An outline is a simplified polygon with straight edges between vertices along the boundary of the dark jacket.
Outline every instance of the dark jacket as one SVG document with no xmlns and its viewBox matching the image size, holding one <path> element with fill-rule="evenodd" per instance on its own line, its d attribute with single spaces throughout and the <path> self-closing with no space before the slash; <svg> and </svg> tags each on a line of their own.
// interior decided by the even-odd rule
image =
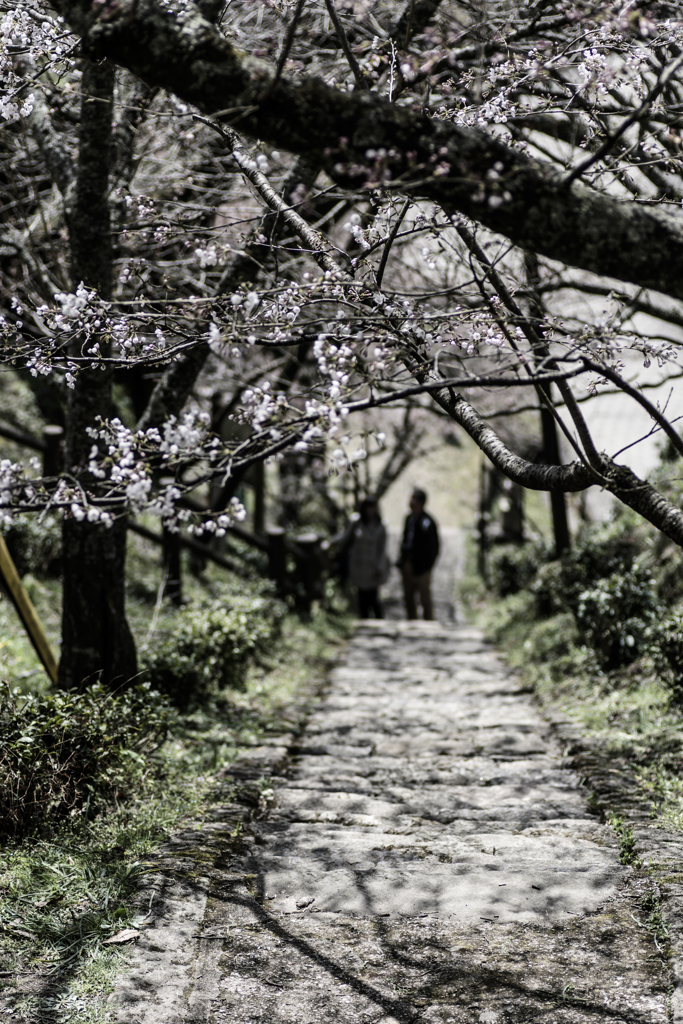
<svg viewBox="0 0 683 1024">
<path fill-rule="evenodd" d="M 439 538 L 436 524 L 430 515 L 423 511 L 413 521 L 413 515 L 408 515 L 405 521 L 400 555 L 398 564 L 400 568 L 407 561 L 412 562 L 412 570 L 414 575 L 419 576 L 430 571 L 438 558 L 439 550 Z"/>
</svg>

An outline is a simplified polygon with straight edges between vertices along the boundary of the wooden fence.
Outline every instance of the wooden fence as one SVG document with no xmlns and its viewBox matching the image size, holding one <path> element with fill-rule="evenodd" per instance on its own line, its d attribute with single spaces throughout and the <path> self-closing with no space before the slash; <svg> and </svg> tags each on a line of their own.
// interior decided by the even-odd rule
<svg viewBox="0 0 683 1024">
<path fill-rule="evenodd" d="M 309 614 L 314 601 L 321 600 L 324 594 L 324 581 L 329 569 L 328 545 L 317 533 L 307 532 L 289 538 L 283 529 L 278 527 L 267 528 L 265 537 L 254 534 L 236 525 L 228 531 L 227 541 L 234 537 L 247 547 L 265 554 L 267 573 L 275 584 L 279 595 L 293 597 L 297 610 Z M 129 521 L 127 529 L 164 549 L 165 595 L 178 604 L 182 603 L 182 576 L 180 552 L 183 548 L 190 551 L 200 560 L 210 561 L 227 570 L 248 578 L 254 571 L 238 548 L 232 545 L 229 556 L 216 552 L 205 542 L 178 532 L 165 531 L 157 533 L 134 521 Z"/>
</svg>

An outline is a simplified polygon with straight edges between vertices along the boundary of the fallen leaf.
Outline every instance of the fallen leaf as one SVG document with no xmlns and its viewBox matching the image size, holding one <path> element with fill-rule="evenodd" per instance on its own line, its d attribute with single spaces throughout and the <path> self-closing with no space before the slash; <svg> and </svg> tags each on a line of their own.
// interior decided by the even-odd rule
<svg viewBox="0 0 683 1024">
<path fill-rule="evenodd" d="M 141 933 L 136 929 L 130 928 L 126 928 L 116 933 L 116 934 L 105 940 L 103 944 L 119 944 L 138 938 Z"/>
</svg>

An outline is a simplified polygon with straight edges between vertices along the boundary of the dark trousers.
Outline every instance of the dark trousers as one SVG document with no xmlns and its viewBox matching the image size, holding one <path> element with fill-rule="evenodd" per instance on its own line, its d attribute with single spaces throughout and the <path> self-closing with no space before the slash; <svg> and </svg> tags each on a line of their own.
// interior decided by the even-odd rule
<svg viewBox="0 0 683 1024">
<path fill-rule="evenodd" d="M 414 575 L 411 561 L 405 561 L 401 567 L 403 583 L 404 596 L 407 618 L 413 620 L 418 618 L 417 607 L 417 597 L 419 597 L 423 612 L 424 620 L 434 620 L 433 604 L 431 592 L 431 570 L 418 576 Z"/>
<path fill-rule="evenodd" d="M 359 615 L 361 619 L 368 619 L 372 610 L 376 619 L 380 619 L 384 618 L 384 611 L 379 597 L 378 588 L 370 589 L 358 589 L 358 599 Z"/>
</svg>

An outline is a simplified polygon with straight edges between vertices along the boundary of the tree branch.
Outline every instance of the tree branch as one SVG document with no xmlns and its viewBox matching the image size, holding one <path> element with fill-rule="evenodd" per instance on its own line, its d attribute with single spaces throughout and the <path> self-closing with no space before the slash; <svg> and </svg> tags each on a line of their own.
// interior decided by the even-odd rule
<svg viewBox="0 0 683 1024">
<path fill-rule="evenodd" d="M 617 141 L 633 124 L 642 119 L 649 110 L 653 102 L 683 63 L 683 54 L 665 68 L 639 108 L 626 118 L 614 133 L 609 134 L 605 142 L 590 156 L 583 162 L 573 169 L 564 181 L 564 186 L 568 187 L 572 182 L 580 177 L 592 166 L 604 157 L 613 148 Z"/>
<path fill-rule="evenodd" d="M 344 28 L 335 7 L 334 0 L 325 0 L 327 9 L 341 47 L 345 55 L 354 77 L 358 89 L 366 89 L 369 87 L 366 79 L 351 48 Z"/>
<path fill-rule="evenodd" d="M 235 131 L 225 125 L 219 124 L 195 115 L 195 119 L 209 126 L 221 135 L 245 177 L 249 180 L 268 207 L 274 212 L 282 216 L 284 221 L 311 250 L 310 255 L 325 272 L 335 273 L 339 271 L 339 267 L 326 250 L 318 232 L 309 227 L 305 220 L 275 192 L 268 180 L 254 165 L 242 148 L 241 140 Z"/>
<path fill-rule="evenodd" d="M 531 159 L 482 131 L 432 120 L 419 111 L 397 106 L 370 92 L 345 93 L 318 80 L 283 77 L 275 83 L 272 67 L 238 50 L 190 4 L 181 14 L 165 10 L 154 0 L 119 0 L 114 9 L 84 0 L 51 0 L 95 57 L 108 57 L 152 84 L 160 85 L 207 113 L 229 117 L 251 136 L 318 160 L 339 186 L 354 189 L 379 185 L 436 202 L 448 213 L 461 212 L 511 239 L 517 245 L 580 268 L 683 298 L 683 216 L 636 203 L 626 204 L 574 182 L 564 189 L 562 174 L 548 163 Z M 367 153 L 381 149 L 387 154 L 380 159 Z M 488 173 L 495 165 L 498 177 L 493 181 Z"/>
<path fill-rule="evenodd" d="M 581 355 L 581 360 L 584 366 L 591 371 L 599 374 L 609 380 L 617 386 L 619 390 L 627 394 L 645 409 L 652 418 L 668 436 L 674 447 L 678 452 L 683 457 L 683 439 L 667 419 L 652 402 L 636 388 L 631 385 L 616 372 Z"/>
<path fill-rule="evenodd" d="M 529 489 L 553 491 L 578 492 L 597 482 L 679 545 L 683 547 L 683 511 L 649 484 L 639 478 L 627 467 L 618 465 L 605 456 L 599 480 L 591 467 L 577 461 L 566 466 L 536 465 L 514 454 L 493 430 L 463 398 L 445 388 L 431 393 L 436 401 L 454 420 L 460 424 L 494 465 L 510 479 Z"/>
<path fill-rule="evenodd" d="M 179 415 L 187 400 L 210 354 L 209 344 L 204 341 L 191 348 L 167 368 L 156 385 L 143 415 L 136 428 L 142 430 L 159 425 L 171 415 Z M 268 212 L 260 221 L 242 251 L 236 254 L 224 271 L 217 289 L 219 296 L 233 290 L 241 284 L 253 282 L 262 268 L 262 261 L 270 246 L 259 239 L 278 237 L 284 229 L 285 221 L 269 205 Z M 304 159 L 299 159 L 286 179 L 281 197 L 285 199 L 302 183 L 308 192 L 319 172 Z"/>
</svg>

